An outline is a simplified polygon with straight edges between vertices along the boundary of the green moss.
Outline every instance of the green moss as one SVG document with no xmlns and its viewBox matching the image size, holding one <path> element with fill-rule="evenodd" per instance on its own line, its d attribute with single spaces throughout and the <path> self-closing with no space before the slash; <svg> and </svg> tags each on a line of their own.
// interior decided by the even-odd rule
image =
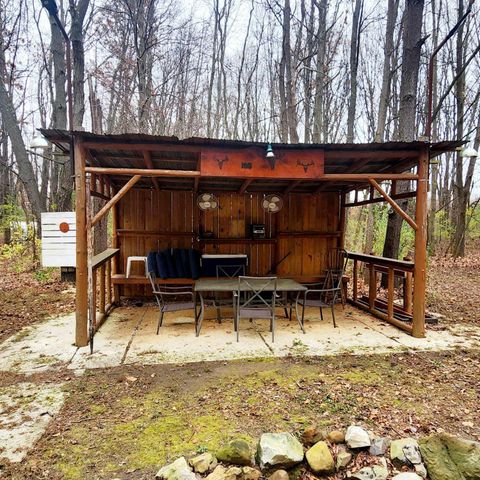
<svg viewBox="0 0 480 480">
<path fill-rule="evenodd" d="M 382 377 L 376 372 L 368 369 L 364 369 L 360 370 L 356 369 L 340 374 L 339 376 L 344 379 L 350 382 L 355 384 L 372 385 L 382 385 Z"/>
</svg>

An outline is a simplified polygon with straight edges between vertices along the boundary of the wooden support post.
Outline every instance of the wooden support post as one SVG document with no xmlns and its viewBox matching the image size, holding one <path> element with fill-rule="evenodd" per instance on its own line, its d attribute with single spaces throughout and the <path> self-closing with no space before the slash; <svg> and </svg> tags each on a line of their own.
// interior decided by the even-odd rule
<svg viewBox="0 0 480 480">
<path fill-rule="evenodd" d="M 106 313 L 105 312 L 106 298 L 106 290 L 105 292 L 106 284 L 105 277 L 106 269 L 105 264 L 102 264 L 100 268 L 100 279 L 99 290 L 100 292 L 99 311 L 102 314 Z"/>
<path fill-rule="evenodd" d="M 429 150 L 426 146 L 420 154 L 418 161 L 418 181 L 416 202 L 415 219 L 418 227 L 415 233 L 414 283 L 413 298 L 413 307 L 412 336 L 420 338 L 425 336 L 425 302 L 427 246 L 427 202 L 428 180 Z"/>
<path fill-rule="evenodd" d="M 388 270 L 388 317 L 390 320 L 394 318 L 394 269 L 391 267 L 389 267 Z"/>
<path fill-rule="evenodd" d="M 375 307 L 376 293 L 376 275 L 375 266 L 372 262 L 369 265 L 369 303 L 370 309 L 374 309 Z"/>
<path fill-rule="evenodd" d="M 341 232 L 338 240 L 339 244 L 338 243 L 339 248 L 343 249 L 345 245 L 345 238 L 346 216 L 346 210 L 345 206 L 346 200 L 346 196 L 345 192 L 341 193 L 340 209 L 339 222 L 339 226 L 338 230 Z"/>
<path fill-rule="evenodd" d="M 88 277 L 87 254 L 86 215 L 86 187 L 85 164 L 85 150 L 80 143 L 76 141 L 74 146 L 75 168 L 75 198 L 76 220 L 76 312 L 75 345 L 81 347 L 88 345 Z"/>
<path fill-rule="evenodd" d="M 357 302 L 358 296 L 358 263 L 357 259 L 354 259 L 353 268 L 353 300 Z"/>
</svg>

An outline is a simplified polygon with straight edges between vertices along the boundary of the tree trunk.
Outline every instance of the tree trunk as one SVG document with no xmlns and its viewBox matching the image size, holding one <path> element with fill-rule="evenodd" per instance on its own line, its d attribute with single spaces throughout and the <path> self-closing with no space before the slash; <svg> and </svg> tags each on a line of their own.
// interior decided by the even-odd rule
<svg viewBox="0 0 480 480">
<path fill-rule="evenodd" d="M 387 20 L 385 34 L 384 57 L 383 66 L 382 85 L 380 95 L 378 111 L 377 127 L 375 137 L 375 142 L 381 142 L 385 141 L 385 132 L 388 106 L 390 102 L 393 71 L 396 66 L 392 64 L 393 55 L 395 47 L 394 42 L 394 35 L 398 12 L 399 0 L 388 0 Z"/>
<path fill-rule="evenodd" d="M 421 49 L 423 42 L 421 37 L 424 0 L 406 0 L 405 10 L 403 18 L 403 43 L 399 114 L 398 133 L 398 140 L 405 141 L 413 141 L 416 137 L 416 102 Z M 386 235 L 383 252 L 383 257 L 398 258 L 400 243 L 400 237 L 403 219 L 395 211 L 391 210 L 388 216 Z M 402 193 L 409 190 L 409 182 L 397 182 L 397 193 Z M 399 202 L 401 208 L 406 209 L 408 201 Z"/>
<path fill-rule="evenodd" d="M 326 57 L 326 20 L 327 16 L 328 0 L 319 0 L 317 6 L 319 13 L 319 24 L 317 36 L 317 52 L 316 67 L 315 90 L 313 121 L 313 133 L 312 138 L 314 143 L 322 143 L 322 141 L 326 141 L 322 134 L 324 130 L 324 94 L 326 74 L 325 55 Z"/>
<path fill-rule="evenodd" d="M 348 108 L 347 127 L 347 142 L 351 144 L 354 140 L 354 132 L 357 96 L 357 77 L 359 57 L 361 28 L 363 13 L 363 0 L 356 0 L 353 14 L 352 25 L 350 51 L 350 95 Z"/>
</svg>

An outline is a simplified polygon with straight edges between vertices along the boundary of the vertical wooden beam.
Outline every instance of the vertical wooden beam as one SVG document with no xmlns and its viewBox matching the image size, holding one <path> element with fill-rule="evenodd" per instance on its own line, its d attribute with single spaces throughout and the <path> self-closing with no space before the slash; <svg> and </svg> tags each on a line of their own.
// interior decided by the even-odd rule
<svg viewBox="0 0 480 480">
<path fill-rule="evenodd" d="M 387 291 L 388 297 L 388 316 L 389 320 L 393 319 L 394 317 L 394 270 L 391 266 L 388 269 L 388 287 Z"/>
<path fill-rule="evenodd" d="M 415 218 L 415 222 L 417 226 L 415 233 L 414 283 L 413 298 L 413 311 L 412 334 L 414 337 L 421 338 L 425 336 L 425 295 L 426 283 L 427 237 L 427 202 L 428 180 L 429 148 L 425 146 L 420 153 L 418 161 L 418 175 Z"/>
<path fill-rule="evenodd" d="M 75 342 L 76 346 L 80 347 L 88 345 L 88 278 L 87 255 L 86 214 L 86 199 L 85 150 L 79 141 L 75 141 L 74 147 L 75 169 L 75 198 L 76 220 L 76 315 Z"/>
<path fill-rule="evenodd" d="M 104 314 L 105 312 L 105 308 L 106 290 L 105 292 L 106 284 L 105 278 L 106 268 L 104 263 L 100 267 L 100 272 L 99 293 L 100 293 L 99 310 L 100 314 Z"/>
<path fill-rule="evenodd" d="M 376 275 L 375 266 L 372 262 L 369 265 L 369 303 L 370 309 L 375 309 L 376 291 L 376 279 L 377 281 Z"/>
<path fill-rule="evenodd" d="M 340 206 L 339 227 L 340 233 L 341 231 L 340 236 L 338 239 L 339 243 L 338 247 L 342 249 L 344 248 L 345 244 L 345 236 L 346 214 L 346 210 L 345 206 L 346 200 L 346 196 L 345 192 L 342 192 L 341 195 Z"/>
</svg>

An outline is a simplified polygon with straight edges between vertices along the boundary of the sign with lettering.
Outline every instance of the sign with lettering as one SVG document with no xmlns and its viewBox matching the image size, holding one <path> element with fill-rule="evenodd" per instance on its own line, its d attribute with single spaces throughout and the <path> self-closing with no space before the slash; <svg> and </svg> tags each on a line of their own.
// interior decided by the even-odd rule
<svg viewBox="0 0 480 480">
<path fill-rule="evenodd" d="M 202 176 L 245 178 L 306 179 L 314 179 L 322 176 L 324 172 L 324 151 L 320 149 L 310 150 L 288 150 L 274 149 L 274 158 L 266 158 L 264 149 L 251 147 L 243 149 L 202 149 L 200 169 Z"/>
</svg>

